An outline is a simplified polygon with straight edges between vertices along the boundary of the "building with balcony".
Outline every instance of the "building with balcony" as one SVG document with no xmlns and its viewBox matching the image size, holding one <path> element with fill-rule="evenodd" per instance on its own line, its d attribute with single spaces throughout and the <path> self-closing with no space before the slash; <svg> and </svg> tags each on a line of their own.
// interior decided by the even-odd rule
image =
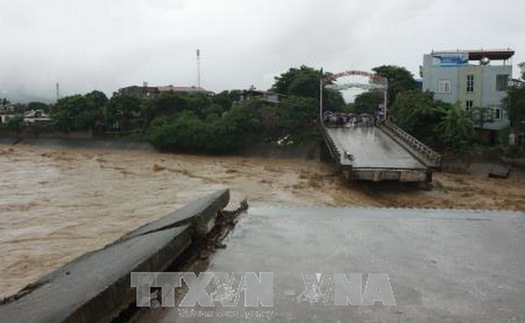
<svg viewBox="0 0 525 323">
<path fill-rule="evenodd" d="M 421 69 L 423 80 L 422 89 L 433 92 L 435 99 L 454 104 L 458 102 L 468 113 L 475 107 L 483 109 L 483 122 L 479 125 L 485 130 L 501 130 L 510 124 L 503 106 L 502 101 L 506 96 L 506 91 L 512 78 L 512 64 L 510 60 L 514 54 L 514 50 L 506 49 L 504 50 L 467 50 L 445 51 L 434 51 L 429 54 L 424 55 L 423 64 Z"/>
</svg>

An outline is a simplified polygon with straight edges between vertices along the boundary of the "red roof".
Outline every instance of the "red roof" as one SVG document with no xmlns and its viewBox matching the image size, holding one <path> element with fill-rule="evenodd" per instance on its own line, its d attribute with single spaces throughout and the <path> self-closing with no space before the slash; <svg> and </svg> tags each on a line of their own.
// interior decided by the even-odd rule
<svg viewBox="0 0 525 323">
<path fill-rule="evenodd" d="M 511 58 L 515 53 L 513 50 L 480 50 L 478 51 L 468 51 L 469 59 L 470 60 L 480 60 L 485 57 L 492 60 L 507 60 Z"/>
</svg>

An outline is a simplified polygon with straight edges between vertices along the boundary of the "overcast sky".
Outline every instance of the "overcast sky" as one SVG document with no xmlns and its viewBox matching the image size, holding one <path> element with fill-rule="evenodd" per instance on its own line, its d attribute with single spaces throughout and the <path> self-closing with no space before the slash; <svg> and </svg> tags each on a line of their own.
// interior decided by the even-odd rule
<svg viewBox="0 0 525 323">
<path fill-rule="evenodd" d="M 56 96 L 55 83 L 59 83 L 62 96 L 99 89 L 109 95 L 121 87 L 140 84 L 188 86 L 197 84 L 196 48 L 201 49 L 202 87 L 216 92 L 226 89 L 243 89 L 253 85 L 260 89 L 268 89 L 273 83 L 274 77 L 293 66 L 307 65 L 333 72 L 348 70 L 367 70 L 386 63 L 404 66 L 416 76 L 424 54 L 437 49 L 475 49 L 510 48 L 516 51 L 513 61 L 514 75 L 518 74 L 517 64 L 525 60 L 525 0 L 490 1 L 486 0 L 220 0 L 0 0 L 0 96 L 16 101 L 43 99 L 53 101 Z"/>
</svg>

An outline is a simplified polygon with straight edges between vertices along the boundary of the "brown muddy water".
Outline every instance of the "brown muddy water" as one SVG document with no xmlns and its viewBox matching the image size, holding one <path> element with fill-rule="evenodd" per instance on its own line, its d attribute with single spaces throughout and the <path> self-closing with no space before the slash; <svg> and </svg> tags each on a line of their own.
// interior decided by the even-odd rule
<svg viewBox="0 0 525 323">
<path fill-rule="evenodd" d="M 169 213 L 193 199 L 222 188 L 231 188 L 231 207 L 235 208 L 243 198 L 248 197 L 250 205 L 354 206 L 367 207 L 421 207 L 525 210 L 525 180 L 521 178 L 502 181 L 473 175 L 435 174 L 435 190 L 428 192 L 405 186 L 385 186 L 348 184 L 343 182 L 330 164 L 296 159 L 192 156 L 139 151 L 88 149 L 71 149 L 18 145 L 0 145 L 0 255 L 0 298 L 12 295 L 32 281 L 89 251 L 101 248 L 129 231 Z"/>
</svg>

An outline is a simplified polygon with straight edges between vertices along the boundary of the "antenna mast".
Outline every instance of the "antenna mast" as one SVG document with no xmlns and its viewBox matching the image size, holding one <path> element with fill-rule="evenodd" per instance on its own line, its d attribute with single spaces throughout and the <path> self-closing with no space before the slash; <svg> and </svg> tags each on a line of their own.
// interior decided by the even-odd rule
<svg viewBox="0 0 525 323">
<path fill-rule="evenodd" d="M 197 62 L 197 68 L 198 86 L 200 89 L 201 83 L 200 66 L 200 49 L 198 49 L 196 50 Z"/>
</svg>

